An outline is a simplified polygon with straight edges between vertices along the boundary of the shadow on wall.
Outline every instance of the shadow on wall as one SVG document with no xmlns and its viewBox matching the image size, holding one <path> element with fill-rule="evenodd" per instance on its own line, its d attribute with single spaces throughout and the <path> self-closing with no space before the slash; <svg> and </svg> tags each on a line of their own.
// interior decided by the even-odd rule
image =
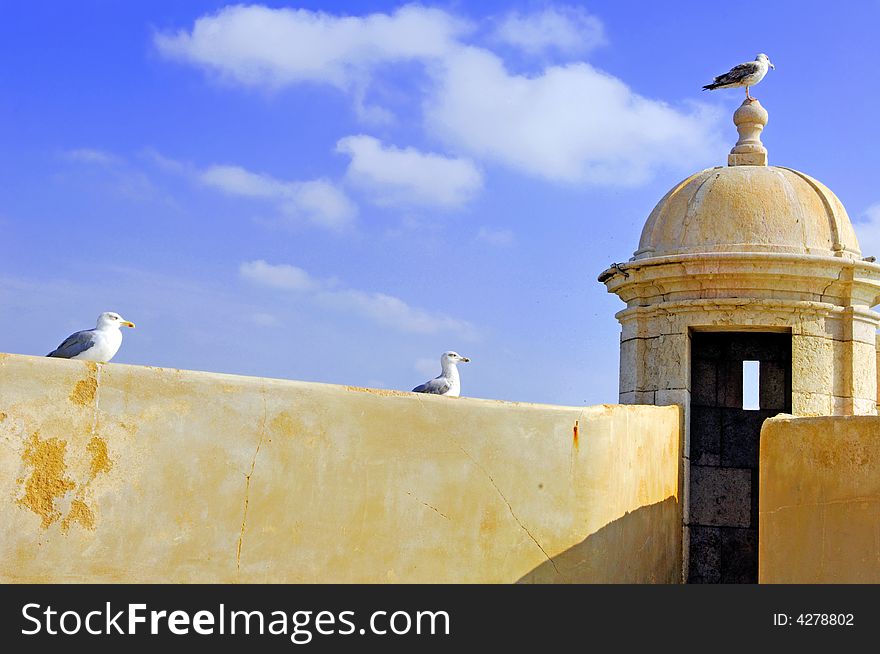
<svg viewBox="0 0 880 654">
<path fill-rule="evenodd" d="M 520 578 L 518 583 L 679 583 L 681 576 L 681 538 L 680 511 L 675 496 L 662 501 L 641 507 L 609 523 L 574 546 L 558 554 Z"/>
</svg>

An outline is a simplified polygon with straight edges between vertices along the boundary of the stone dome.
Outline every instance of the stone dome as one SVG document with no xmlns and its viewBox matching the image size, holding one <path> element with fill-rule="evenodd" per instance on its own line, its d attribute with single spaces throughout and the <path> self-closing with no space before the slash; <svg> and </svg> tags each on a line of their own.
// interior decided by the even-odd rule
<svg viewBox="0 0 880 654">
<path fill-rule="evenodd" d="M 693 175 L 674 187 L 654 208 L 644 227 L 635 259 L 676 254 L 718 252 L 787 252 L 829 256 L 860 257 L 859 244 L 846 210 L 836 196 L 820 182 L 798 171 L 777 166 L 728 166 L 708 169 Z"/>
<path fill-rule="evenodd" d="M 760 133 L 767 121 L 767 113 L 756 101 L 739 108 L 733 118 L 741 137 L 731 152 L 728 166 L 707 169 L 688 177 L 667 193 L 652 211 L 643 229 L 638 250 L 634 254 L 635 260 L 670 255 L 721 252 L 783 252 L 815 255 L 861 258 L 859 244 L 847 213 L 839 199 L 823 184 L 803 173 L 788 168 L 766 165 L 767 153 L 760 141 Z"/>
</svg>

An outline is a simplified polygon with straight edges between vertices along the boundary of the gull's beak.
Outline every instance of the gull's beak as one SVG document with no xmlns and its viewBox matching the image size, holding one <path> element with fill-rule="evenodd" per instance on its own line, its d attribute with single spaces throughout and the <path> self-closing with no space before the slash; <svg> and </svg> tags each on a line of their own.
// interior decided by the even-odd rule
<svg viewBox="0 0 880 654">
<path fill-rule="evenodd" d="M 461 357 L 460 360 L 462 362 L 470 362 L 470 359 L 466 357 Z"/>
<path fill-rule="evenodd" d="M 125 326 L 131 328 L 135 328 L 135 324 L 129 321 L 122 321 L 121 320 L 120 325 Z"/>
<path fill-rule="evenodd" d="M 775 65 L 768 60 L 768 64 L 770 67 L 771 68 L 775 70 Z"/>
</svg>

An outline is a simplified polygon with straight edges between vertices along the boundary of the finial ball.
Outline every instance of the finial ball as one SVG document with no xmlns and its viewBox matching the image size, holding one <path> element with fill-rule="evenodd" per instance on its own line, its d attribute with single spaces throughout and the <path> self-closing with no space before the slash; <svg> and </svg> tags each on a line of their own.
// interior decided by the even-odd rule
<svg viewBox="0 0 880 654">
<path fill-rule="evenodd" d="M 758 124 L 762 126 L 766 126 L 769 116 L 768 112 L 762 107 L 759 101 L 755 100 L 750 102 L 747 100 L 734 112 L 733 119 L 734 124 L 738 127 L 744 124 Z"/>
<path fill-rule="evenodd" d="M 759 165 L 766 166 L 768 162 L 768 153 L 761 141 L 761 133 L 768 121 L 768 113 L 757 100 L 746 100 L 734 113 L 733 120 L 739 134 L 739 139 L 728 156 L 728 166 L 747 165 Z"/>
</svg>

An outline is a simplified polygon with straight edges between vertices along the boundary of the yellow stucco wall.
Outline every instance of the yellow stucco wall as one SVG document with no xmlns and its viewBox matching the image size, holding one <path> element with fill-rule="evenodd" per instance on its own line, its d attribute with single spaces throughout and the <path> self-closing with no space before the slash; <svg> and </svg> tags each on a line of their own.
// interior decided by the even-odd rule
<svg viewBox="0 0 880 654">
<path fill-rule="evenodd" d="M 880 583 L 880 417 L 871 416 L 808 418 L 779 417 L 766 421 L 762 429 L 760 446 L 759 551 L 759 579 L 761 583 Z"/>
<path fill-rule="evenodd" d="M 680 576 L 681 542 L 678 490 L 680 413 L 677 407 L 609 406 L 574 408 L 437 397 L 319 384 L 0 354 L 0 582 L 676 582 Z"/>
</svg>

